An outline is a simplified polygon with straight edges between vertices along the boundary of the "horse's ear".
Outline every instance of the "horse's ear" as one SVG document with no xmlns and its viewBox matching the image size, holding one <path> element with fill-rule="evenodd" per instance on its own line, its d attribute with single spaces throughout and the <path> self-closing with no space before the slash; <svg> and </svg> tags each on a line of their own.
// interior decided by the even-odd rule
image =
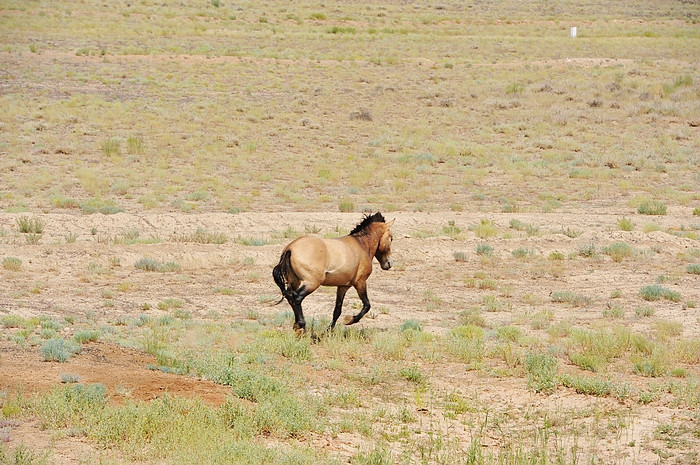
<svg viewBox="0 0 700 465">
<path fill-rule="evenodd" d="M 389 229 L 393 224 L 395 220 L 396 219 L 392 219 L 392 220 L 386 223 L 384 224 L 386 224 L 386 228 Z"/>
</svg>

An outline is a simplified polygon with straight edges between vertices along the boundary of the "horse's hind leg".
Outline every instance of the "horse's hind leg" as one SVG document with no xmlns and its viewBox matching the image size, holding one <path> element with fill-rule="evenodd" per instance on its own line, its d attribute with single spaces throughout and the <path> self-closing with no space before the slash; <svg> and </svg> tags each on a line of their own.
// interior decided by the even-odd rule
<svg viewBox="0 0 700 465">
<path fill-rule="evenodd" d="M 299 333 L 305 332 L 305 321 L 302 309 L 302 300 L 317 288 L 310 287 L 303 283 L 302 285 L 290 294 L 287 298 L 288 301 L 292 307 L 295 317 L 295 322 L 292 328 Z"/>
<path fill-rule="evenodd" d="M 332 322 L 329 328 L 329 330 L 333 329 L 338 319 L 341 314 L 344 297 L 346 293 L 350 286 L 337 286 L 336 300 Z"/>
</svg>

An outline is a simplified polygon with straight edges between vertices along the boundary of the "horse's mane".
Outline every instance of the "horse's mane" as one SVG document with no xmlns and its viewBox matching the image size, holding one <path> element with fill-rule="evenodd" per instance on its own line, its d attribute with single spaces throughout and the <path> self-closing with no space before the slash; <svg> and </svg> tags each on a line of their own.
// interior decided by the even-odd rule
<svg viewBox="0 0 700 465">
<path fill-rule="evenodd" d="M 350 233 L 350 235 L 356 235 L 354 236 L 365 234 L 367 233 L 367 228 L 372 224 L 376 222 L 385 222 L 383 215 L 379 212 L 372 215 L 366 215 L 360 223 L 356 225 L 354 229 Z"/>
</svg>

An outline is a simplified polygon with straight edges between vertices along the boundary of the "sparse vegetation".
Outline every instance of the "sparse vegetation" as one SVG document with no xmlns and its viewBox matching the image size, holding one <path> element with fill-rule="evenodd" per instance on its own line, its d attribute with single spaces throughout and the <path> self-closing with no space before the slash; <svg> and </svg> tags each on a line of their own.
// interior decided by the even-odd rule
<svg viewBox="0 0 700 465">
<path fill-rule="evenodd" d="M 535 392 L 551 393 L 555 390 L 557 383 L 558 362 L 551 354 L 544 353 L 529 352 L 525 359 L 525 365 L 527 372 L 527 387 Z"/>
<path fill-rule="evenodd" d="M 161 262 L 155 259 L 148 257 L 143 257 L 134 264 L 135 268 L 145 271 L 166 272 L 177 272 L 181 270 L 180 265 L 176 262 L 171 261 L 165 262 Z"/>
<path fill-rule="evenodd" d="M 56 338 L 46 341 L 41 347 L 40 352 L 43 360 L 48 361 L 53 361 L 64 362 L 71 356 L 79 350 L 79 347 L 75 344 L 62 338 Z"/>
<path fill-rule="evenodd" d="M 662 299 L 666 299 L 671 301 L 676 302 L 680 301 L 681 297 L 680 293 L 676 291 L 673 291 L 665 287 L 658 284 L 646 286 L 640 290 L 639 294 L 642 299 L 649 301 L 654 301 Z"/>
<path fill-rule="evenodd" d="M 2 263 L 4 269 L 12 271 L 20 271 L 22 264 L 22 260 L 16 257 L 7 256 L 3 258 Z"/>
<path fill-rule="evenodd" d="M 630 218 L 624 217 L 618 221 L 618 228 L 623 231 L 632 231 L 634 228 L 634 224 L 633 222 Z"/>
<path fill-rule="evenodd" d="M 625 242 L 614 242 L 603 249 L 603 253 L 609 255 L 615 262 L 619 262 L 626 258 L 632 256 L 633 251 L 631 246 Z"/>
<path fill-rule="evenodd" d="M 654 200 L 649 200 L 651 201 L 646 201 L 639 205 L 637 209 L 638 213 L 648 215 L 666 215 L 667 207 L 664 203 Z"/>
<path fill-rule="evenodd" d="M 502 2 L 278 2 L 111 2 L 11 2 L 3 3 L 1 51 L 5 64 L 0 95 L 0 326 L 2 330 L 0 413 L 0 464 L 78 463 L 427 464 L 697 463 L 697 409 L 700 404 L 697 303 L 700 223 L 698 143 L 697 2 Z M 395 217 L 392 271 L 381 272 L 375 259 L 368 289 L 373 306 L 360 324 L 345 327 L 342 320 L 363 308 L 354 290 L 348 292 L 339 324 L 328 333 L 335 289 L 322 288 L 304 301 L 307 335 L 292 332 L 294 317 L 269 276 L 284 244 L 309 231 L 333 238 L 347 234 L 363 214 L 376 211 Z M 105 375 L 105 386 L 91 384 L 86 367 L 94 362 L 119 371 L 122 384 Z M 42 347 L 51 355 L 67 348 L 68 363 L 43 362 Z M 580 38 L 567 37 L 578 21 Z"/>
</svg>

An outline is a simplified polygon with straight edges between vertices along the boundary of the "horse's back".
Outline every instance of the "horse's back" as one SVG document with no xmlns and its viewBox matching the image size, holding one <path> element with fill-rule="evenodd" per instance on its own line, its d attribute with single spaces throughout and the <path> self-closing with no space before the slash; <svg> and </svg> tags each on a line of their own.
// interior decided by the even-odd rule
<svg viewBox="0 0 700 465">
<path fill-rule="evenodd" d="M 315 235 L 306 235 L 296 239 L 289 244 L 286 249 L 291 251 L 290 261 L 295 274 L 303 281 L 312 280 L 324 285 L 344 285 L 353 279 L 357 269 L 359 260 L 357 252 L 354 248 L 352 243 L 343 238 L 335 239 L 328 239 Z"/>
</svg>

